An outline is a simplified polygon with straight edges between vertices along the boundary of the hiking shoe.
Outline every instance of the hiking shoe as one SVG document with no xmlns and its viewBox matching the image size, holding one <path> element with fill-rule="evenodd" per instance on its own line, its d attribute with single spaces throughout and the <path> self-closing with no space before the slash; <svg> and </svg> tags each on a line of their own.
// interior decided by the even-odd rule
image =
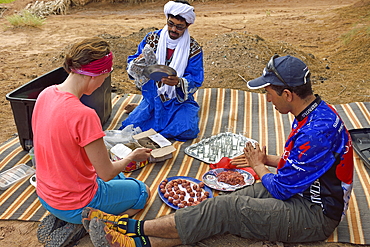
<svg viewBox="0 0 370 247">
<path fill-rule="evenodd" d="M 48 247 L 63 247 L 70 246 L 74 245 L 77 241 L 84 237 L 87 233 L 82 224 L 76 224 L 68 223 L 63 226 L 59 228 L 52 232 L 46 242 L 45 246 Z"/>
<path fill-rule="evenodd" d="M 136 247 L 136 245 L 134 239 L 114 230 L 109 228 L 104 223 L 101 219 L 95 217 L 91 220 L 90 225 L 90 238 L 92 242 L 95 247 L 124 247 L 122 246 L 129 247 Z"/>
<path fill-rule="evenodd" d="M 87 208 L 84 208 L 81 215 L 82 219 L 82 222 L 86 230 L 89 231 L 89 225 L 91 220 L 95 217 L 99 218 L 102 221 L 110 228 L 123 234 L 126 234 L 127 229 L 127 225 L 129 218 L 130 217 L 126 214 L 121 216 L 117 216 L 103 212 L 103 211 L 89 207 L 85 207 Z"/>
<path fill-rule="evenodd" d="M 68 223 L 56 217 L 52 214 L 50 214 L 45 217 L 42 220 L 39 225 L 37 229 L 37 237 L 39 242 L 43 244 L 45 244 L 48 238 L 53 231 L 60 227 L 61 227 Z"/>
</svg>

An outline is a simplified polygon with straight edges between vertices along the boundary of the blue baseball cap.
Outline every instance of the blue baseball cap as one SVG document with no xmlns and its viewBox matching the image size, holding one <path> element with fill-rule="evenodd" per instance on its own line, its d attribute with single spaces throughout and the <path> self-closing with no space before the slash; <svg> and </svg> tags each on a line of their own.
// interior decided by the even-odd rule
<svg viewBox="0 0 370 247">
<path fill-rule="evenodd" d="M 295 87 L 303 85 L 310 80 L 310 72 L 307 66 L 304 62 L 297 58 L 289 55 L 281 57 L 274 55 L 270 60 L 265 68 L 264 68 L 262 76 L 247 82 L 248 89 L 258 89 L 263 88 L 270 85 Z"/>
</svg>

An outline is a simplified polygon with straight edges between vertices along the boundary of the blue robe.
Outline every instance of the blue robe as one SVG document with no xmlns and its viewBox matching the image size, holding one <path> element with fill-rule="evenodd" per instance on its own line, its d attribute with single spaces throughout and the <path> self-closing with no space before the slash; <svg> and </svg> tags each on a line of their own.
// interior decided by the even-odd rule
<svg viewBox="0 0 370 247">
<path fill-rule="evenodd" d="M 143 98 L 140 103 L 129 115 L 122 123 L 121 129 L 131 124 L 135 127 L 139 127 L 144 131 L 148 130 L 152 128 L 157 132 L 169 139 L 172 138 L 179 141 L 184 141 L 196 138 L 199 132 L 198 124 L 199 120 L 198 114 L 199 106 L 194 99 L 193 95 L 202 84 L 204 78 L 203 67 L 203 52 L 199 44 L 191 37 L 190 48 L 190 53 L 188 63 L 183 76 L 180 78 L 180 82 L 176 89 L 176 97 L 172 99 L 168 99 L 164 95 L 158 96 L 157 89 L 161 86 L 161 82 L 157 82 L 150 80 L 141 87 Z M 156 30 L 156 31 L 148 33 L 139 45 L 136 53 L 128 57 L 128 64 L 142 53 L 143 49 L 147 43 L 156 51 L 160 34 L 162 30 Z"/>
</svg>

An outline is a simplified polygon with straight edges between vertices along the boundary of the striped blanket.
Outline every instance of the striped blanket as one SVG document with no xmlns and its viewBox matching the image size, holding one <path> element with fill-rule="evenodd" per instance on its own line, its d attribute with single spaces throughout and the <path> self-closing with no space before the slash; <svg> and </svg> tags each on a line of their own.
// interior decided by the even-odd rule
<svg viewBox="0 0 370 247">
<path fill-rule="evenodd" d="M 206 138 L 224 131 L 224 126 L 232 126 L 234 133 L 247 133 L 247 137 L 257 140 L 261 146 L 266 145 L 269 154 L 281 154 L 286 139 L 290 132 L 292 122 L 294 118 L 291 114 L 283 115 L 276 111 L 271 103 L 267 103 L 265 95 L 237 90 L 213 88 L 199 90 L 194 96 L 200 106 L 199 118 L 200 136 Z M 163 178 L 175 176 L 188 176 L 200 179 L 203 174 L 209 170 L 208 165 L 185 154 L 185 148 L 195 143 L 195 139 L 185 142 L 176 142 L 172 143 L 176 148 L 173 158 L 156 164 L 149 164 L 143 168 L 125 175 L 144 181 L 150 187 L 152 194 L 150 201 L 144 209 L 133 218 L 140 219 L 151 219 L 171 213 L 172 209 L 162 202 L 158 195 L 158 187 Z M 370 171 L 355 153 L 354 158 L 355 167 L 354 178 L 354 187 L 347 216 L 340 224 L 327 242 L 344 242 L 358 244 L 370 244 Z M 33 187 L 27 179 L 12 186 L 4 191 L 0 191 L 0 220 L 12 220 L 39 221 L 49 213 L 41 206 Z M 333 106 L 338 112 L 345 123 L 348 129 L 355 129 L 369 127 L 370 123 L 370 103 L 357 102 L 353 103 Z M 32 164 L 27 152 L 22 149 L 17 138 L 12 138 L 0 146 L 0 171 L 4 171 L 20 163 Z M 103 128 L 107 130 L 119 129 L 122 121 L 128 116 L 124 112 L 124 106 L 130 103 L 139 103 L 142 95 L 130 94 L 120 96 L 115 96 L 112 100 L 113 109 L 111 116 Z M 214 196 L 218 196 L 218 191 L 213 191 Z"/>
</svg>

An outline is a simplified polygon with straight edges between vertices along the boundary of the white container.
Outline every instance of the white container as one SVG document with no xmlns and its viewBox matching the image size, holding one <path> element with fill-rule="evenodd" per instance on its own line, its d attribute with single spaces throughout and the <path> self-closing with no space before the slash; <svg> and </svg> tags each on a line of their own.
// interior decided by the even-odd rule
<svg viewBox="0 0 370 247">
<path fill-rule="evenodd" d="M 113 147 L 112 147 L 110 151 L 111 153 L 112 159 L 113 161 L 117 161 L 122 159 L 130 154 L 133 151 L 130 148 L 121 143 L 117 144 Z"/>
<path fill-rule="evenodd" d="M 6 171 L 2 172 L 0 175 L 0 190 L 4 190 L 8 188 L 14 184 L 26 178 L 35 173 L 35 169 L 25 164 L 21 164 L 16 166 L 15 166 Z"/>
</svg>

